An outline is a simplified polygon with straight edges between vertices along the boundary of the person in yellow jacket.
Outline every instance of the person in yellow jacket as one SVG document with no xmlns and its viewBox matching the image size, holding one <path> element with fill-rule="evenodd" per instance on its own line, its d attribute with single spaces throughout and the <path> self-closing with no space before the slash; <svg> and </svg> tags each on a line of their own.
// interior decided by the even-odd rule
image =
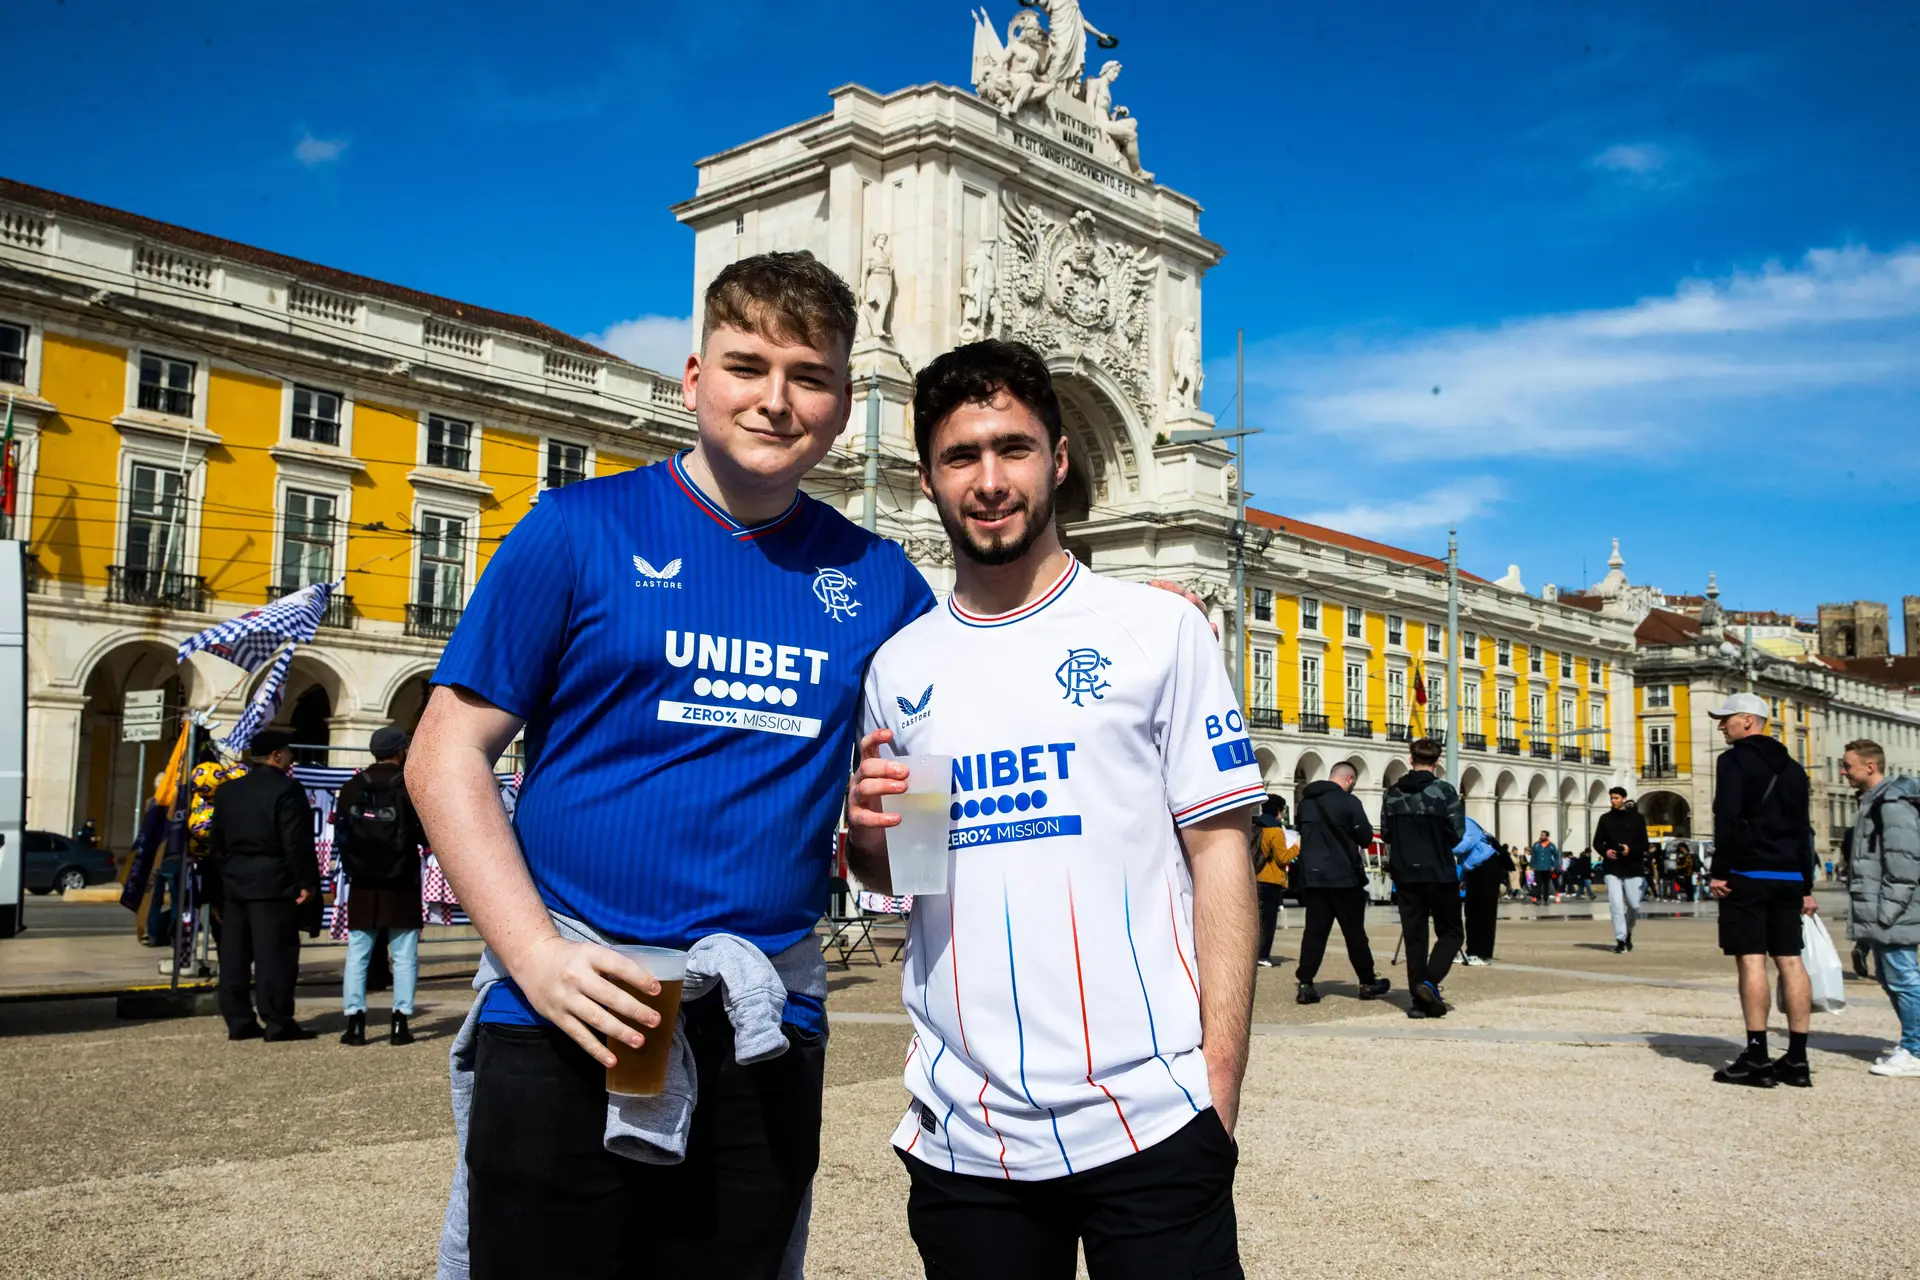
<svg viewBox="0 0 1920 1280">
<path fill-rule="evenodd" d="M 1299 834 L 1285 826 L 1285 802 L 1279 797 L 1269 796 L 1253 821 L 1255 840 L 1253 848 L 1259 902 L 1260 926 L 1259 967 L 1274 967 L 1271 949 L 1288 877 L 1288 865 L 1299 855 Z"/>
</svg>

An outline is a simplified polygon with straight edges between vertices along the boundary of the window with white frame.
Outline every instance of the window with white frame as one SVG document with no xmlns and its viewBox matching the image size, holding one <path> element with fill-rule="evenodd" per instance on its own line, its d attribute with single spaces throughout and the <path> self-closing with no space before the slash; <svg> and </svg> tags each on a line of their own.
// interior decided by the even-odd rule
<svg viewBox="0 0 1920 1280">
<path fill-rule="evenodd" d="M 1300 601 L 1301 621 L 1301 630 L 1318 632 L 1321 626 L 1320 609 L 1320 601 L 1315 598 L 1302 596 Z"/>
<path fill-rule="evenodd" d="M 340 393 L 296 385 L 293 389 L 291 434 L 294 439 L 337 447 L 341 442 L 343 397 Z"/>
<path fill-rule="evenodd" d="M 1444 629 L 1434 624 L 1428 624 L 1426 628 L 1426 650 L 1429 654 L 1438 655 L 1443 654 Z"/>
<path fill-rule="evenodd" d="M 1651 684 L 1645 687 L 1645 705 L 1647 709 L 1667 709 L 1671 707 L 1671 686 L 1667 684 Z"/>
<path fill-rule="evenodd" d="M 1528 655 L 1528 665 L 1529 673 L 1533 675 L 1544 675 L 1544 651 L 1538 644 L 1529 646 Z"/>
<path fill-rule="evenodd" d="M 1408 723 L 1406 700 L 1407 684 L 1407 672 L 1400 668 L 1389 668 L 1387 672 L 1387 719 L 1390 724 L 1403 725 Z"/>
<path fill-rule="evenodd" d="M 1444 712 L 1445 702 L 1445 682 L 1442 676 L 1437 674 L 1427 675 L 1425 682 L 1427 693 L 1427 709 L 1430 717 Z"/>
<path fill-rule="evenodd" d="M 462 517 L 425 511 L 420 517 L 420 555 L 416 597 L 416 603 L 437 609 L 458 611 L 464 604 L 464 578 L 466 543 L 466 522 Z"/>
<path fill-rule="evenodd" d="M 1591 728 L 1604 731 L 1607 721 L 1604 701 L 1600 699 L 1592 699 L 1589 704 L 1589 715 L 1588 724 Z M 1594 735 L 1593 746 L 1605 747 L 1605 736 L 1603 732 Z"/>
<path fill-rule="evenodd" d="M 1514 711 L 1515 701 L 1513 688 L 1501 686 L 1496 689 L 1496 710 L 1497 732 L 1499 737 L 1509 739 L 1515 737 Z"/>
<path fill-rule="evenodd" d="M 1572 654 L 1567 651 L 1562 651 L 1559 656 L 1559 679 L 1564 680 L 1572 680 L 1574 676 L 1574 660 Z"/>
<path fill-rule="evenodd" d="M 143 353 L 140 358 L 137 406 L 142 410 L 182 417 L 192 417 L 194 412 L 195 363 L 191 361 L 160 355 Z"/>
<path fill-rule="evenodd" d="M 1363 638 L 1364 626 L 1364 613 L 1359 607 L 1349 606 L 1344 609 L 1345 629 L 1345 636 L 1349 639 L 1359 640 Z"/>
<path fill-rule="evenodd" d="M 1543 694 L 1538 692 L 1529 692 L 1529 721 L 1530 731 L 1537 736 L 1547 733 L 1548 729 L 1546 722 L 1545 699 Z"/>
<path fill-rule="evenodd" d="M 1320 715 L 1323 709 L 1321 667 L 1321 658 L 1311 655 L 1302 655 L 1300 662 L 1300 709 L 1303 715 Z"/>
<path fill-rule="evenodd" d="M 1597 659 L 1589 659 L 1588 665 L 1589 683 L 1593 685 L 1601 685 L 1603 678 L 1603 664 Z"/>
<path fill-rule="evenodd" d="M 124 560 L 129 573 L 157 575 L 183 570 L 185 546 L 185 475 L 175 469 L 135 463 L 130 470 Z M 157 582 L 134 584 L 146 590 L 160 589 Z"/>
<path fill-rule="evenodd" d="M 1345 665 L 1344 709 L 1347 726 L 1353 726 L 1366 722 L 1368 718 L 1364 665 L 1357 663 L 1349 663 Z"/>
<path fill-rule="evenodd" d="M 1558 731 L 1564 735 L 1577 727 L 1575 713 L 1575 702 L 1573 698 L 1569 697 L 1560 699 Z"/>
<path fill-rule="evenodd" d="M 1500 669 L 1512 669 L 1512 641 L 1504 639 L 1496 639 L 1496 664 Z"/>
<path fill-rule="evenodd" d="M 1403 616 L 1389 613 L 1386 617 L 1386 643 L 1390 646 L 1403 648 L 1405 644 L 1405 625 Z"/>
<path fill-rule="evenodd" d="M 28 333 L 24 326 L 8 323 L 0 323 L 0 383 L 24 385 L 26 381 Z"/>
<path fill-rule="evenodd" d="M 470 469 L 472 432 L 471 422 L 429 415 L 427 429 L 426 466 L 465 472 Z"/>
<path fill-rule="evenodd" d="M 1479 733 L 1480 712 L 1480 686 L 1478 680 L 1467 680 L 1462 682 L 1461 707 L 1464 727 L 1463 732 Z"/>
<path fill-rule="evenodd" d="M 285 495 L 283 514 L 282 560 L 280 592 L 285 594 L 313 584 L 332 581 L 335 534 L 336 496 L 289 489 Z"/>
<path fill-rule="evenodd" d="M 546 470 L 546 487 L 551 490 L 586 479 L 586 448 L 582 445 L 555 440 L 550 440 L 547 447 Z"/>
<path fill-rule="evenodd" d="M 1252 593 L 1252 616 L 1254 621 L 1273 622 L 1273 593 L 1269 588 L 1254 587 Z"/>
<path fill-rule="evenodd" d="M 1473 631 L 1461 631 L 1461 657 L 1463 661 L 1474 662 L 1479 661 L 1479 646 L 1477 633 Z"/>
<path fill-rule="evenodd" d="M 1256 647 L 1252 651 L 1253 664 L 1252 677 L 1252 703 L 1255 708 L 1269 710 L 1276 709 L 1275 652 L 1272 648 Z"/>
<path fill-rule="evenodd" d="M 1669 776 L 1673 771 L 1673 726 L 1669 724 L 1654 724 L 1647 727 L 1647 771 L 1650 776 Z"/>
</svg>

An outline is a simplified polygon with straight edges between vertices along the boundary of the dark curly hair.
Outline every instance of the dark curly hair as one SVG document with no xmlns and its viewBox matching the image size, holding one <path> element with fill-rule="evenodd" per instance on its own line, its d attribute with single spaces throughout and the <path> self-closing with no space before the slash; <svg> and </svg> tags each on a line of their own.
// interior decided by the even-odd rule
<svg viewBox="0 0 1920 1280">
<path fill-rule="evenodd" d="M 916 376 L 912 407 L 915 443 L 922 468 L 929 468 L 933 433 L 946 418 L 963 405 L 989 402 L 1003 391 L 1030 409 L 1046 426 L 1050 447 L 1057 445 L 1065 430 L 1060 405 L 1043 358 L 1032 346 L 1021 342 L 989 339 L 957 347 L 934 360 Z"/>
</svg>

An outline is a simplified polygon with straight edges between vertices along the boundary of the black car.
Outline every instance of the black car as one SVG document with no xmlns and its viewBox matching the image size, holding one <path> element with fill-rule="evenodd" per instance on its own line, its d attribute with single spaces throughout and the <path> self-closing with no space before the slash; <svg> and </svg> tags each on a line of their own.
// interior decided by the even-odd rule
<svg viewBox="0 0 1920 1280">
<path fill-rule="evenodd" d="M 23 884 L 28 891 L 38 894 L 68 891 L 115 880 L 118 876 L 114 855 L 109 850 L 86 846 L 67 836 L 48 832 L 30 830 L 23 833 L 24 849 Z"/>
</svg>

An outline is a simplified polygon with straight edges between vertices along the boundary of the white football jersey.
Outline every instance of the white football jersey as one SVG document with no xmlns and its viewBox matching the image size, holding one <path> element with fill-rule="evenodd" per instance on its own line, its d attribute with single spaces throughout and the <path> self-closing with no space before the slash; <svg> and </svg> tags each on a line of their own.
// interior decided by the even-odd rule
<svg viewBox="0 0 1920 1280">
<path fill-rule="evenodd" d="M 1176 827 L 1258 803 L 1265 791 L 1218 645 L 1200 611 L 1171 592 L 1103 578 L 1072 561 L 1048 591 L 1024 608 L 992 618 L 968 614 L 952 600 L 899 631 L 875 654 L 865 686 L 866 729 L 892 728 L 892 753 L 953 755 L 949 892 L 915 899 L 903 972 L 903 997 L 916 1032 L 904 1075 L 914 1102 L 893 1136 L 895 1144 L 919 1159 L 970 1175 L 1039 1180 L 1099 1166 L 1168 1138 L 1211 1103 L 1201 1037 L 1191 882 Z"/>
</svg>

